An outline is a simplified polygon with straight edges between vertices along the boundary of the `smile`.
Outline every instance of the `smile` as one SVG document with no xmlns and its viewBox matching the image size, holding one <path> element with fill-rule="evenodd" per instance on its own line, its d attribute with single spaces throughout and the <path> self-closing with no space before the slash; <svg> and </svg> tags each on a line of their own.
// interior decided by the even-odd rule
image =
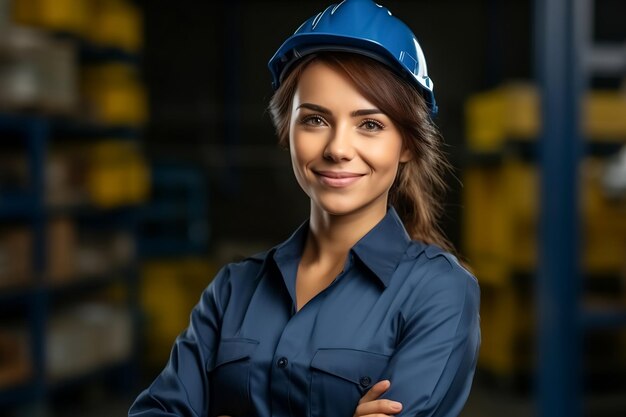
<svg viewBox="0 0 626 417">
<path fill-rule="evenodd" d="M 313 171 L 314 173 L 321 183 L 328 186 L 337 188 L 346 187 L 356 182 L 365 175 L 363 174 L 354 173 L 348 172 L 324 171 Z"/>
</svg>

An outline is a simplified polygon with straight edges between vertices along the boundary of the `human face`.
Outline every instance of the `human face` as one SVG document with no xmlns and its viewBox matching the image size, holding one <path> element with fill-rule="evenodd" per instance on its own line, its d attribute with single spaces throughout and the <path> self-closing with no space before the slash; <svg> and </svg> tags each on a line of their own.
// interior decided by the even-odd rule
<svg viewBox="0 0 626 417">
<path fill-rule="evenodd" d="M 322 62 L 314 61 L 308 65 L 301 75 L 295 92 L 291 111 L 289 141 L 293 169 L 298 183 L 312 201 L 312 207 L 334 215 L 343 215 L 371 209 L 385 213 L 389 191 L 395 179 L 399 163 L 410 160 L 410 151 L 404 149 L 401 135 L 391 119 L 364 97 L 344 75 Z"/>
</svg>

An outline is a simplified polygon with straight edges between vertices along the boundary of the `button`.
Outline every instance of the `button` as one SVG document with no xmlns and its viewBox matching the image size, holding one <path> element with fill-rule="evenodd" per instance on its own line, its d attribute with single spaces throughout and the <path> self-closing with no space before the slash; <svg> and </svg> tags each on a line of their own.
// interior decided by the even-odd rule
<svg viewBox="0 0 626 417">
<path fill-rule="evenodd" d="M 360 385 L 364 388 L 368 387 L 371 383 L 371 378 L 367 376 L 362 376 L 359 381 Z"/>
<path fill-rule="evenodd" d="M 287 358 L 283 357 L 282 357 L 277 360 L 277 366 L 280 368 L 286 368 L 288 364 L 288 362 Z"/>
</svg>

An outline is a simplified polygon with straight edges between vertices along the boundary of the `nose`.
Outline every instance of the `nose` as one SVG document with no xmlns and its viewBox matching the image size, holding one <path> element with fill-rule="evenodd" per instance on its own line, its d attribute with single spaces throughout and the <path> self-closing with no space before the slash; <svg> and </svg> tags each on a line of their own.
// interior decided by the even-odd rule
<svg viewBox="0 0 626 417">
<path fill-rule="evenodd" d="M 355 150 L 352 142 L 352 138 L 348 127 L 335 126 L 337 127 L 330 129 L 327 143 L 324 150 L 323 157 L 328 160 L 332 160 L 333 162 L 348 161 L 354 158 Z"/>
</svg>

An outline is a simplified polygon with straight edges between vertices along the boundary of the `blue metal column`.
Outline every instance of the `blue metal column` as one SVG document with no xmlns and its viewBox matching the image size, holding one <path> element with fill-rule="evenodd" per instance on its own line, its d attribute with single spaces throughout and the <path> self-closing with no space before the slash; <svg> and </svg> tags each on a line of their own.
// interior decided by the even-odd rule
<svg viewBox="0 0 626 417">
<path fill-rule="evenodd" d="M 30 118 L 27 123 L 26 132 L 29 150 L 29 164 L 31 184 L 30 192 L 31 196 L 32 225 L 34 240 L 33 256 L 36 282 L 31 305 L 31 337 L 34 360 L 35 392 L 35 400 L 29 404 L 24 414 L 31 416 L 47 416 L 46 401 L 47 392 L 46 387 L 46 333 L 48 309 L 48 297 L 45 289 L 44 274 L 48 260 L 46 258 L 46 231 L 47 219 L 45 207 L 45 170 L 50 126 L 46 120 L 38 118 Z"/>
<path fill-rule="evenodd" d="M 537 284 L 538 319 L 537 408 L 539 417 L 582 417 L 582 338 L 580 298 L 581 292 L 581 277 L 579 265 L 579 229 L 578 170 L 582 147 L 579 124 L 581 82 L 580 61 L 577 53 L 576 0 L 535 0 L 535 59 L 537 74 L 541 88 L 543 129 L 539 145 L 541 183 L 540 187 L 539 264 Z"/>
</svg>

